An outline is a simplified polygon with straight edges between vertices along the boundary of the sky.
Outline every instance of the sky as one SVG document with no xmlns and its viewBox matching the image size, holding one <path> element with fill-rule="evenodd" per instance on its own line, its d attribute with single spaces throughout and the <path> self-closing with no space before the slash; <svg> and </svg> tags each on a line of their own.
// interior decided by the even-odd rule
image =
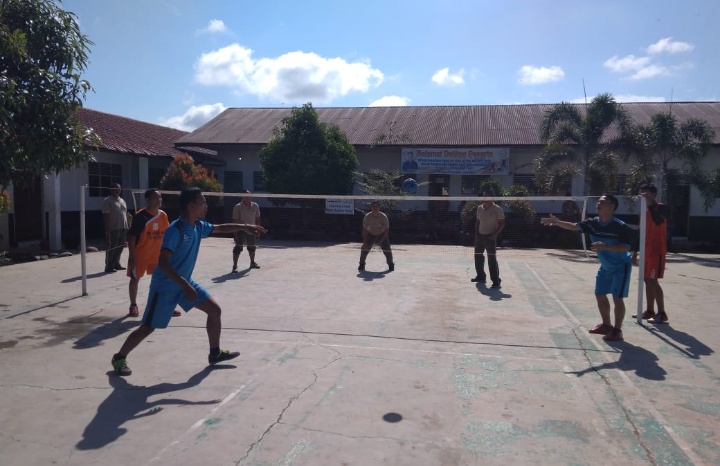
<svg viewBox="0 0 720 466">
<path fill-rule="evenodd" d="M 60 7 L 77 15 L 82 32 L 93 42 L 84 76 L 93 87 L 83 105 L 88 108 L 191 132 L 229 107 L 292 107 L 310 102 L 315 107 L 489 105 L 582 102 L 600 93 L 612 93 L 618 101 L 717 101 L 720 97 L 720 0 L 178 0 L 63 0 Z"/>
</svg>

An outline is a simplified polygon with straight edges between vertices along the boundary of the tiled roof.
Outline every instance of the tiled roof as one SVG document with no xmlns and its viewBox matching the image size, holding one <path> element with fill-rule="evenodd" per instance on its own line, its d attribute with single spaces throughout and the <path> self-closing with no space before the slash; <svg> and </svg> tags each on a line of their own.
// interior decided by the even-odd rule
<svg viewBox="0 0 720 466">
<path fill-rule="evenodd" d="M 101 138 L 100 148 L 109 152 L 156 157 L 168 157 L 177 155 L 184 152 L 199 152 L 209 155 L 215 154 L 215 151 L 193 147 L 176 147 L 175 142 L 180 138 L 188 133 L 184 131 L 101 112 L 85 108 L 81 108 L 76 111 L 75 116 L 84 127 L 93 129 Z"/>
<path fill-rule="evenodd" d="M 539 129 L 543 116 L 555 104 L 534 104 L 528 105 L 437 106 L 419 107 L 380 107 L 316 108 L 320 121 L 338 125 L 353 145 L 373 145 L 380 134 L 388 134 L 392 124 L 392 135 L 403 138 L 384 143 L 395 145 L 462 146 L 510 146 L 541 145 Z M 177 144 L 189 144 L 210 147 L 228 144 L 265 144 L 272 136 L 272 131 L 292 110 L 288 108 L 229 108 L 209 122 L 196 130 L 178 139 Z M 720 143 L 720 102 L 676 102 L 674 103 L 622 103 L 630 117 L 637 123 L 647 123 L 653 114 L 671 111 L 681 122 L 693 116 L 707 121 L 716 131 L 716 143 Z M 580 110 L 584 110 L 584 104 L 576 104 Z"/>
</svg>

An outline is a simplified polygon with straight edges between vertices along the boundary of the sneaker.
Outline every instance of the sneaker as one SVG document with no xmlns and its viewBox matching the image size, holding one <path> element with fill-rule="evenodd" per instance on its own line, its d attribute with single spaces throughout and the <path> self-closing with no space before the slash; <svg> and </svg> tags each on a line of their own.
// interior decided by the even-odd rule
<svg viewBox="0 0 720 466">
<path fill-rule="evenodd" d="M 233 266 L 233 267 L 231 271 L 232 274 L 237 274 L 238 272 L 237 266 Z"/>
<path fill-rule="evenodd" d="M 105 268 L 104 272 L 109 274 L 110 273 L 115 273 L 115 270 L 110 268 Z"/>
<path fill-rule="evenodd" d="M 669 321 L 667 314 L 664 312 L 660 312 L 654 317 L 649 319 L 648 321 L 649 323 L 658 324 L 668 324 L 668 319 Z"/>
<path fill-rule="evenodd" d="M 365 270 L 365 266 L 364 264 L 360 264 L 358 267 L 358 272 L 364 272 Z"/>
<path fill-rule="evenodd" d="M 231 352 L 227 350 L 221 350 L 216 356 L 210 355 L 208 357 L 208 361 L 211 366 L 218 363 L 236 358 L 240 355 L 240 352 Z"/>
<path fill-rule="evenodd" d="M 178 317 L 182 315 L 182 312 L 178 310 L 174 310 L 172 314 L 172 317 Z"/>
<path fill-rule="evenodd" d="M 486 278 L 484 277 L 479 277 L 477 276 L 473 278 L 472 277 L 471 282 L 475 283 L 479 282 L 480 283 L 486 283 Z"/>
<path fill-rule="evenodd" d="M 136 304 L 132 304 L 129 308 L 129 313 L 128 315 L 132 317 L 138 317 L 139 315 L 139 310 L 137 305 Z"/>
<path fill-rule="evenodd" d="M 610 333 L 613 329 L 612 325 L 607 325 L 603 323 L 596 325 L 593 329 L 589 329 L 589 333 L 594 334 L 601 334 L 606 335 Z"/>
<path fill-rule="evenodd" d="M 250 267 L 252 269 L 260 269 L 260 266 L 255 262 L 251 262 Z"/>
<path fill-rule="evenodd" d="M 393 272 L 395 268 L 395 264 L 394 263 L 390 263 L 389 265 L 388 263 L 389 272 Z"/>
<path fill-rule="evenodd" d="M 654 311 L 650 310 L 645 310 L 642 315 L 642 319 L 647 320 L 653 318 L 656 314 Z M 633 315 L 632 314 L 632 318 L 637 318 L 637 314 Z"/>
<path fill-rule="evenodd" d="M 603 340 L 608 341 L 622 341 L 624 340 L 622 331 L 621 330 L 616 328 L 612 328 L 611 331 L 603 336 Z"/>
<path fill-rule="evenodd" d="M 111 362 L 116 375 L 121 376 L 128 376 L 132 374 L 132 370 L 128 366 L 125 358 L 121 358 L 114 356 Z"/>
<path fill-rule="evenodd" d="M 501 286 L 501 280 L 496 281 L 498 282 L 493 282 L 493 285 L 492 283 L 491 288 L 495 289 L 499 289 Z"/>
<path fill-rule="evenodd" d="M 114 267 L 115 270 L 126 270 L 126 267 L 124 267 L 120 265 Z"/>
</svg>

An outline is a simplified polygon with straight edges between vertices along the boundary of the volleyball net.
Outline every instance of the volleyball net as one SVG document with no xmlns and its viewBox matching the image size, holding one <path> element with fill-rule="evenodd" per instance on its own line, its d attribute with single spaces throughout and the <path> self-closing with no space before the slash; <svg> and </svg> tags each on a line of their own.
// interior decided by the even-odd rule
<svg viewBox="0 0 720 466">
<path fill-rule="evenodd" d="M 262 225 L 269 230 L 265 238 L 279 240 L 297 240 L 351 243 L 360 241 L 363 219 L 370 212 L 372 201 L 378 201 L 390 224 L 390 239 L 393 244 L 411 244 L 433 246 L 470 246 L 474 244 L 477 211 L 480 204 L 490 200 L 500 206 L 504 214 L 504 226 L 497 239 L 498 247 L 516 249 L 526 254 L 534 254 L 537 249 L 585 250 L 581 234 L 541 225 L 540 218 L 553 214 L 562 220 L 575 222 L 596 215 L 595 204 L 599 196 L 556 196 L 498 197 L 486 198 L 475 196 L 336 196 L 253 193 L 250 198 L 259 205 Z M 242 199 L 242 193 L 204 193 L 208 206 L 206 219 L 212 223 L 227 223 L 233 221 L 233 209 Z M 637 197 L 617 196 L 620 202 L 616 215 L 630 225 L 639 226 L 639 201 Z M 179 215 L 178 192 L 160 191 L 163 197 L 163 208 L 171 220 Z M 132 190 L 132 202 L 127 207 L 134 212 L 145 207 L 144 190 Z"/>
<path fill-rule="evenodd" d="M 251 193 L 251 199 L 260 207 L 261 223 L 269 231 L 258 244 L 258 250 L 270 241 L 303 241 L 344 243 L 361 248 L 363 220 L 370 211 L 372 202 L 379 201 L 381 210 L 388 217 L 390 228 L 389 238 L 392 245 L 414 244 L 421 247 L 424 255 L 441 254 L 460 254 L 473 256 L 478 206 L 489 200 L 500 206 L 504 215 L 504 226 L 497 238 L 497 246 L 501 249 L 512 249 L 521 255 L 545 255 L 548 249 L 570 251 L 580 257 L 595 260 L 595 254 L 590 249 L 589 239 L 580 233 L 542 225 L 540 219 L 553 214 L 561 220 L 576 222 L 597 215 L 595 205 L 600 196 L 499 196 L 495 197 L 463 196 L 378 196 L 356 195 L 340 196 Z M 248 194 L 204 192 L 208 207 L 206 220 L 216 224 L 233 222 L 233 208 Z M 640 247 L 644 251 L 645 227 L 645 200 L 636 196 L 616 196 L 620 202 L 615 215 L 634 228 L 639 229 Z M 162 206 L 171 221 L 180 215 L 178 191 L 161 191 L 163 198 Z M 129 213 L 134 213 L 145 207 L 144 190 L 130 190 L 123 193 L 128 205 Z M 642 274 L 636 273 L 638 288 L 638 310 L 641 315 L 643 285 Z M 644 254 L 639 254 L 640 264 L 639 270 L 643 270 Z"/>
</svg>

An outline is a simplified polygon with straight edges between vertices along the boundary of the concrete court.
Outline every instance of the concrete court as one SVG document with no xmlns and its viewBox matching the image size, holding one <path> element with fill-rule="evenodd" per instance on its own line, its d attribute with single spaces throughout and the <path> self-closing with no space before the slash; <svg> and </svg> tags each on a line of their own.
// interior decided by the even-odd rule
<svg viewBox="0 0 720 466">
<path fill-rule="evenodd" d="M 127 280 L 123 273 L 102 274 L 104 254 L 88 253 L 89 296 L 80 297 L 80 256 L 0 267 L 0 465 L 29 465 L 498 465 L 519 464 L 707 465 L 720 463 L 720 361 L 718 357 L 720 257 L 671 253 L 664 286 L 671 325 L 636 325 L 633 318 L 637 287 L 632 285 L 623 342 L 609 344 L 586 330 L 599 322 L 593 290 L 597 262 L 577 251 L 499 250 L 503 288 L 497 292 L 469 282 L 474 273 L 470 248 L 444 246 L 394 245 L 397 271 L 385 274 L 384 256 L 376 249 L 370 254 L 366 274 L 356 273 L 360 245 L 263 242 L 257 256 L 262 270 L 242 270 L 248 263 L 247 252 L 240 257 L 241 275 L 230 275 L 231 239 L 209 237 L 203 244 L 194 277 L 208 288 L 223 308 L 223 347 L 243 352 L 240 358 L 211 370 L 206 367 L 207 345 L 202 312 L 196 310 L 173 320 L 169 329 L 156 332 L 127 358 L 134 375 L 124 379 L 111 374 L 110 358 L 139 319 L 127 318 Z M 139 300 L 143 308 L 150 279 L 141 280 Z"/>
</svg>

